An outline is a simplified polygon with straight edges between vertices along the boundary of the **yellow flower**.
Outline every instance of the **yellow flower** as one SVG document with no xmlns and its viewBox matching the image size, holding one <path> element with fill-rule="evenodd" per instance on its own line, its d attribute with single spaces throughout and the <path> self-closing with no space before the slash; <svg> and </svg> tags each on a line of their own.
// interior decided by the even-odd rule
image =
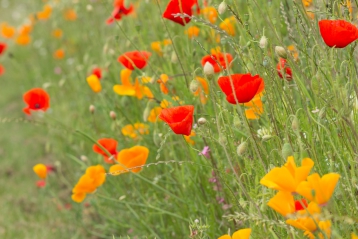
<svg viewBox="0 0 358 239">
<path fill-rule="evenodd" d="M 91 75 L 86 79 L 88 84 L 93 91 L 93 92 L 97 93 L 101 91 L 101 85 L 100 81 L 97 76 L 93 74 L 94 75 Z"/>
<path fill-rule="evenodd" d="M 2 23 L 1 26 L 1 32 L 3 37 L 6 38 L 12 38 L 15 34 L 15 28 L 11 26 L 6 23 Z"/>
<path fill-rule="evenodd" d="M 154 107 L 153 110 L 152 108 L 148 117 L 148 121 L 152 123 L 154 123 L 158 120 L 159 121 L 161 121 L 161 119 L 157 117 L 160 115 L 160 114 L 162 110 L 162 107 Z"/>
<path fill-rule="evenodd" d="M 277 212 L 284 216 L 286 216 L 295 212 L 295 204 L 294 199 L 292 195 L 292 193 L 288 192 L 280 191 L 266 204 Z"/>
<path fill-rule="evenodd" d="M 307 181 L 304 181 L 299 184 L 296 190 L 297 193 L 311 201 L 313 201 L 319 204 L 320 205 L 325 205 L 329 200 L 333 193 L 337 183 L 340 177 L 340 175 L 336 173 L 331 173 L 324 175 L 322 178 L 316 173 L 313 174 L 307 177 Z"/>
<path fill-rule="evenodd" d="M 235 22 L 235 17 L 233 16 L 229 18 L 227 18 L 221 23 L 220 23 L 219 27 L 223 30 L 227 32 L 228 35 L 234 36 L 235 34 L 235 30 L 234 26 Z"/>
<path fill-rule="evenodd" d="M 189 38 L 191 39 L 197 37 L 198 37 L 200 30 L 199 28 L 195 26 L 192 26 L 188 28 L 189 29 L 185 31 L 185 34 L 188 35 Z"/>
<path fill-rule="evenodd" d="M 188 144 L 194 145 L 195 143 L 195 141 L 190 138 L 197 135 L 196 134 L 193 130 L 192 130 L 189 136 L 184 135 L 184 138 Z"/>
<path fill-rule="evenodd" d="M 172 103 L 168 101 L 165 99 L 161 101 L 160 106 L 165 109 L 166 108 L 173 106 L 172 105 Z"/>
<path fill-rule="evenodd" d="M 110 173 L 117 175 L 128 172 L 129 167 L 134 169 L 130 170 L 134 173 L 140 172 L 144 164 L 145 164 L 149 154 L 149 149 L 143 146 L 135 146 L 133 147 L 128 149 L 124 149 L 119 152 L 117 156 L 117 161 L 119 164 L 114 165 L 110 167 Z"/>
<path fill-rule="evenodd" d="M 293 57 L 295 62 L 296 60 L 297 62 L 299 55 L 299 54 L 295 46 L 294 45 L 290 45 L 286 48 L 288 48 L 288 50 Z"/>
<path fill-rule="evenodd" d="M 52 31 L 52 36 L 59 39 L 60 38 L 63 36 L 63 31 L 60 29 L 56 29 Z"/>
<path fill-rule="evenodd" d="M 272 189 L 289 192 L 295 192 L 297 187 L 302 181 L 306 180 L 307 177 L 314 164 L 314 162 L 309 158 L 303 158 L 301 167 L 297 167 L 292 156 L 289 156 L 287 160 L 286 164 L 280 168 L 276 167 L 273 169 L 261 179 L 260 184 Z"/>
<path fill-rule="evenodd" d="M 196 79 L 200 84 L 199 83 L 199 88 L 193 93 L 195 96 L 199 96 L 202 104 L 206 104 L 207 100 L 208 100 L 207 96 L 209 93 L 209 85 L 205 79 L 201 77 L 196 77 Z"/>
<path fill-rule="evenodd" d="M 166 39 L 162 41 L 156 41 L 151 43 L 151 46 L 152 50 L 156 52 L 159 56 L 163 56 L 162 46 L 164 46 L 164 47 L 173 43 L 171 41 L 170 39 Z"/>
<path fill-rule="evenodd" d="M 209 20 L 210 23 L 214 24 L 216 22 L 218 14 L 217 9 L 216 11 L 215 7 L 209 6 L 210 7 L 206 7 L 201 10 L 203 11 L 201 11 L 204 16 L 207 20 Z"/>
<path fill-rule="evenodd" d="M 248 228 L 246 229 L 242 229 L 235 232 L 234 232 L 232 236 L 226 235 L 224 235 L 218 238 L 219 239 L 248 239 L 250 238 L 251 230 L 252 229 Z"/>
<path fill-rule="evenodd" d="M 21 34 L 16 38 L 15 42 L 19 45 L 27 45 L 31 42 L 31 38 L 30 35 L 26 34 Z"/>
<path fill-rule="evenodd" d="M 129 124 L 123 127 L 121 131 L 124 136 L 127 136 L 131 138 L 136 139 L 138 136 L 138 132 L 140 135 L 149 134 L 148 125 L 146 125 L 142 123 L 136 123 L 133 125 Z"/>
<path fill-rule="evenodd" d="M 351 239 L 358 239 L 358 236 L 354 233 L 351 234 Z"/>
<path fill-rule="evenodd" d="M 251 119 L 251 120 L 255 119 L 259 119 L 261 114 L 263 113 L 263 104 L 261 100 L 261 94 L 257 94 L 250 102 L 243 104 L 248 107 L 250 107 L 244 111 L 247 119 Z"/>
<path fill-rule="evenodd" d="M 47 177 L 47 167 L 43 164 L 36 164 L 33 168 L 34 172 L 36 173 L 39 178 L 44 179 Z"/>
</svg>

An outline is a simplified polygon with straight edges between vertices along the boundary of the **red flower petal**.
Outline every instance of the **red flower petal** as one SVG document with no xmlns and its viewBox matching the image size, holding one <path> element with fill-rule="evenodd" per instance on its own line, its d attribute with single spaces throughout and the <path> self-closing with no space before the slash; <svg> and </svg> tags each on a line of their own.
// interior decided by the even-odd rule
<svg viewBox="0 0 358 239">
<path fill-rule="evenodd" d="M 4 43 L 0 42 L 0 55 L 4 52 L 7 47 L 6 43 Z"/>
<path fill-rule="evenodd" d="M 358 39 L 358 30 L 356 26 L 346 21 L 342 20 L 323 20 L 319 21 L 319 26 L 321 35 L 325 43 L 330 47 L 343 48 L 345 47 L 354 41 Z"/>
<path fill-rule="evenodd" d="M 237 103 L 235 99 L 234 90 L 235 92 L 238 103 L 246 103 L 252 100 L 258 92 L 261 87 L 261 92 L 264 87 L 264 83 L 262 78 L 258 75 L 253 76 L 249 73 L 247 74 L 236 74 L 229 76 L 224 76 L 219 78 L 218 83 L 222 91 L 225 93 L 227 101 L 232 104 L 236 104 Z M 232 85 L 230 84 L 232 79 Z"/>
<path fill-rule="evenodd" d="M 287 80 L 293 79 L 292 78 L 292 71 L 290 67 L 289 68 L 286 60 L 287 59 L 280 58 L 276 68 L 279 76 L 281 78 L 283 78 L 282 71 L 282 69 L 285 73 L 285 76 Z"/>
<path fill-rule="evenodd" d="M 163 109 L 158 117 L 168 124 L 173 131 L 173 132 L 177 134 L 181 134 L 189 136 L 191 132 L 192 128 L 193 120 L 194 105 L 188 105 L 184 106 L 181 106 Z"/>
<path fill-rule="evenodd" d="M 102 75 L 101 70 L 100 68 L 95 68 L 92 70 L 92 74 L 96 75 L 98 78 L 99 79 L 101 79 Z"/>
<path fill-rule="evenodd" d="M 227 69 L 226 60 L 229 65 L 233 59 L 232 55 L 228 53 L 224 54 L 220 53 L 216 53 L 218 54 L 204 56 L 202 59 L 201 63 L 204 68 L 205 63 L 208 62 L 214 67 L 214 72 L 216 73 L 221 72 L 222 69 Z M 219 65 L 220 63 L 221 67 Z"/>
<path fill-rule="evenodd" d="M 125 67 L 130 70 L 134 70 L 135 68 L 142 69 L 146 66 L 148 60 L 151 55 L 151 53 L 150 52 L 142 51 L 135 51 L 131 52 L 127 52 L 120 56 L 119 55 L 118 61 Z"/>
<path fill-rule="evenodd" d="M 167 6 L 167 7 L 163 14 L 163 18 L 165 18 L 179 24 L 184 26 L 184 25 L 189 23 L 191 19 L 188 17 L 183 18 L 179 17 L 174 17 L 172 14 L 184 13 L 190 16 L 192 16 L 192 7 L 198 2 L 191 0 L 171 0 Z"/>
<path fill-rule="evenodd" d="M 5 69 L 0 63 L 0 76 L 4 74 L 5 73 Z"/>
<path fill-rule="evenodd" d="M 49 107 L 50 105 L 49 100 L 50 102 L 50 98 L 47 92 L 40 88 L 34 88 L 27 92 L 23 95 L 23 99 L 26 104 L 28 104 L 28 107 L 24 108 L 23 111 L 28 114 L 30 114 L 30 110 L 41 110 L 46 111 Z"/>
<path fill-rule="evenodd" d="M 116 140 L 109 138 L 102 138 L 97 141 L 100 145 L 106 149 L 111 155 L 117 155 L 117 146 L 118 142 Z M 113 160 L 109 159 L 109 157 L 106 152 L 103 151 L 98 145 L 94 144 L 93 147 L 93 151 L 104 156 L 104 159 L 106 163 L 113 163 Z"/>
<path fill-rule="evenodd" d="M 308 205 L 308 204 L 306 200 L 304 199 L 300 199 L 302 200 L 296 200 L 295 203 L 295 210 L 296 212 L 301 210 L 305 210 L 306 207 L 307 209 Z M 304 205 L 305 207 L 302 206 Z"/>
</svg>

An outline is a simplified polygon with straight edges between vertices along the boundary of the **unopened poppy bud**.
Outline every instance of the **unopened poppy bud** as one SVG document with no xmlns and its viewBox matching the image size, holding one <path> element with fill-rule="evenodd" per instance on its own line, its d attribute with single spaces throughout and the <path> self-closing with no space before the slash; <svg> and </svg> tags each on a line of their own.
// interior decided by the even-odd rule
<svg viewBox="0 0 358 239">
<path fill-rule="evenodd" d="M 259 42 L 259 47 L 263 49 L 267 47 L 268 43 L 268 39 L 264 36 L 262 36 Z"/>
<path fill-rule="evenodd" d="M 80 159 L 83 161 L 87 161 L 88 160 L 86 156 L 82 155 L 81 154 Z"/>
<path fill-rule="evenodd" d="M 150 114 L 151 109 L 149 108 L 151 107 L 146 107 L 143 113 L 143 121 L 146 122 L 147 122 L 148 118 Z"/>
<path fill-rule="evenodd" d="M 202 117 L 198 119 L 198 124 L 201 125 L 207 124 L 205 123 L 208 121 L 204 118 Z"/>
<path fill-rule="evenodd" d="M 213 65 L 208 62 L 206 62 L 203 69 L 205 75 L 210 75 L 214 74 L 214 69 Z"/>
<path fill-rule="evenodd" d="M 287 59 L 287 53 L 285 49 L 284 48 L 280 46 L 276 46 L 275 49 L 275 53 L 281 58 Z"/>
<path fill-rule="evenodd" d="M 94 114 L 93 113 L 95 112 L 95 106 L 94 105 L 90 105 L 89 109 L 90 113 Z"/>
<path fill-rule="evenodd" d="M 93 9 L 92 5 L 88 4 L 86 7 L 87 11 L 92 11 Z"/>
<path fill-rule="evenodd" d="M 237 152 L 238 156 L 242 156 L 247 150 L 247 147 L 248 145 L 246 141 L 242 142 L 237 148 Z"/>
<path fill-rule="evenodd" d="M 114 111 L 110 111 L 110 116 L 112 119 L 113 120 L 117 119 L 116 118 L 116 113 Z"/>
<path fill-rule="evenodd" d="M 223 3 L 222 1 L 218 7 L 218 12 L 219 14 L 223 14 L 226 10 L 227 6 L 225 2 L 223 0 Z"/>
<path fill-rule="evenodd" d="M 282 148 L 282 155 L 285 160 L 288 158 L 288 157 L 293 155 L 293 151 L 291 145 L 289 143 L 285 143 Z"/>
<path fill-rule="evenodd" d="M 198 80 L 194 79 L 190 82 L 190 86 L 189 87 L 191 92 L 194 93 L 198 90 L 199 86 L 199 84 Z"/>
<path fill-rule="evenodd" d="M 267 141 L 273 137 L 270 135 L 264 135 L 262 138 L 263 141 Z"/>
<path fill-rule="evenodd" d="M 297 131 L 299 128 L 299 122 L 296 116 L 295 116 L 292 122 L 292 125 L 291 126 L 294 131 Z"/>
<path fill-rule="evenodd" d="M 171 57 L 171 62 L 173 63 L 177 63 L 178 61 L 178 59 L 176 54 L 173 50 Z"/>
</svg>

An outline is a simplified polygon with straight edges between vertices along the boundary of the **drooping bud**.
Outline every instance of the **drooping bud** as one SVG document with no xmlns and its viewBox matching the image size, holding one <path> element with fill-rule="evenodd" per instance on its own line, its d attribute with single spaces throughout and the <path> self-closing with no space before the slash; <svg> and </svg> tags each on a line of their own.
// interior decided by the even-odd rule
<svg viewBox="0 0 358 239">
<path fill-rule="evenodd" d="M 203 69 L 205 75 L 210 75 L 214 74 L 214 67 L 208 62 L 206 62 Z"/>
<path fill-rule="evenodd" d="M 201 125 L 207 124 L 205 123 L 208 121 L 204 118 L 202 117 L 198 119 L 198 124 Z"/>
<path fill-rule="evenodd" d="M 117 119 L 116 118 L 116 113 L 114 111 L 110 111 L 110 116 L 112 119 L 113 120 Z"/>
<path fill-rule="evenodd" d="M 299 128 L 299 122 L 297 117 L 295 116 L 294 115 L 294 119 L 293 119 L 291 127 L 292 127 L 293 131 L 297 131 Z"/>
<path fill-rule="evenodd" d="M 286 48 L 284 48 L 280 46 L 276 46 L 275 48 L 275 52 L 280 58 L 287 59 L 287 53 L 285 49 Z"/>
<path fill-rule="evenodd" d="M 246 141 L 242 142 L 237 148 L 237 154 L 238 156 L 242 156 L 247 150 L 247 147 L 248 145 Z"/>
<path fill-rule="evenodd" d="M 198 90 L 199 86 L 199 84 L 198 80 L 194 79 L 190 82 L 190 86 L 189 87 L 191 92 L 194 93 Z"/>
<path fill-rule="evenodd" d="M 267 47 L 268 43 L 268 39 L 264 36 L 262 36 L 259 42 L 259 47 L 263 49 Z"/>
<path fill-rule="evenodd" d="M 219 14 L 223 14 L 226 10 L 227 6 L 225 2 L 226 1 L 224 1 L 220 3 L 218 7 L 218 12 Z"/>
<path fill-rule="evenodd" d="M 81 155 L 80 158 L 82 161 L 87 161 L 88 160 L 86 156 L 85 155 Z"/>
<path fill-rule="evenodd" d="M 95 106 L 94 105 L 90 105 L 89 109 L 90 113 L 94 114 L 93 113 L 95 112 Z"/>
<path fill-rule="evenodd" d="M 291 145 L 288 143 L 284 143 L 283 147 L 282 148 L 282 155 L 285 160 L 290 156 L 293 156 L 293 151 Z"/>
</svg>

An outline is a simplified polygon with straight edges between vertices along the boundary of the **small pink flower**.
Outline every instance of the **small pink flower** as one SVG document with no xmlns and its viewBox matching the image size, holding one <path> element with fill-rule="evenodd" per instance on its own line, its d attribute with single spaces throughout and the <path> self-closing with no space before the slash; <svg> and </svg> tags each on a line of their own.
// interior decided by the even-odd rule
<svg viewBox="0 0 358 239">
<path fill-rule="evenodd" d="M 203 150 L 197 155 L 202 155 L 208 159 L 210 158 L 210 153 L 209 155 L 210 150 L 209 146 L 204 146 Z"/>
</svg>

